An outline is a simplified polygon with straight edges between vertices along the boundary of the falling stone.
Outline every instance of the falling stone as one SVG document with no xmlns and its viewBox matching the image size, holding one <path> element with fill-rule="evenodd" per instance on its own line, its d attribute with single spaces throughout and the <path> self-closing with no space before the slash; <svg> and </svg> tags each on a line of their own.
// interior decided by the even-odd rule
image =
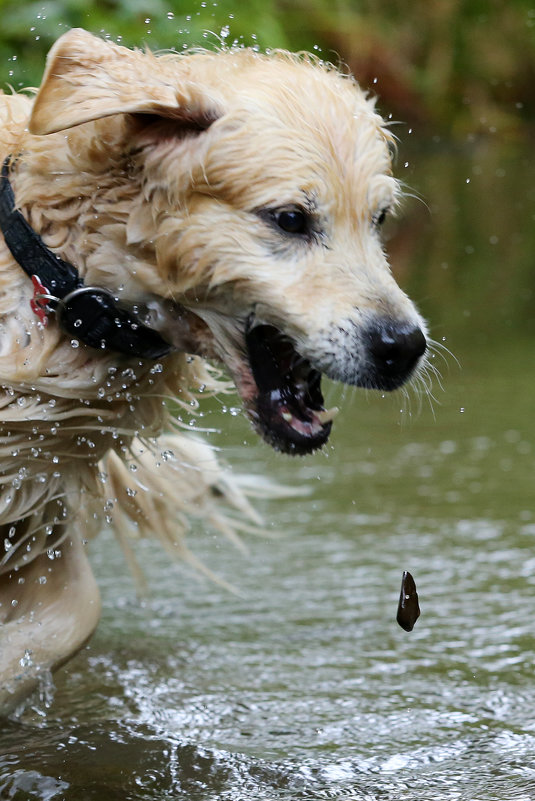
<svg viewBox="0 0 535 801">
<path fill-rule="evenodd" d="M 408 632 L 412 630 L 420 614 L 418 595 L 413 577 L 410 572 L 404 570 L 402 578 L 401 588 L 396 620 L 403 629 Z"/>
</svg>

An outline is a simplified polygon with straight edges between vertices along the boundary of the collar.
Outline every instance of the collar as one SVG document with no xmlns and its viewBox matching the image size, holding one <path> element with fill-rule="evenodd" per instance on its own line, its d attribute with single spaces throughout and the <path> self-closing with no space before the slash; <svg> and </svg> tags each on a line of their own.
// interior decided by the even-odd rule
<svg viewBox="0 0 535 801">
<path fill-rule="evenodd" d="M 0 178 L 0 230 L 12 255 L 34 284 L 34 295 L 30 306 L 43 324 L 47 324 L 49 312 L 54 312 L 59 325 L 64 331 L 90 347 L 114 351 L 146 359 L 157 359 L 168 354 L 172 346 L 161 337 L 158 332 L 142 323 L 133 312 L 120 305 L 118 298 L 102 287 L 86 286 L 75 267 L 60 258 L 49 249 L 20 212 L 15 207 L 15 198 L 9 179 L 11 155 L 4 160 Z"/>
</svg>

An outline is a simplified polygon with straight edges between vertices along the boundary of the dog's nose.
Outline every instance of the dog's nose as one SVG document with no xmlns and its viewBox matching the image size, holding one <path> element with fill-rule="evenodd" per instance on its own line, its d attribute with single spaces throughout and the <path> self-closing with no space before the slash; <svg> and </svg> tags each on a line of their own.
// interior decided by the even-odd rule
<svg viewBox="0 0 535 801">
<path fill-rule="evenodd" d="M 409 378 L 418 361 L 425 352 L 427 345 L 424 334 L 419 327 L 407 329 L 390 325 L 382 325 L 368 329 L 368 340 L 370 359 L 377 381 L 378 388 L 391 389 L 401 385 L 405 380 Z"/>
</svg>

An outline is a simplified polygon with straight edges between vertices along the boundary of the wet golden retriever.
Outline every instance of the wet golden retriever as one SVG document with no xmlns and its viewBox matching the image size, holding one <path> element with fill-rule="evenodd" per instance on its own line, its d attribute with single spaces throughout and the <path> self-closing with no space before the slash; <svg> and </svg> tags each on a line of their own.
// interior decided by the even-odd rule
<svg viewBox="0 0 535 801">
<path fill-rule="evenodd" d="M 390 273 L 377 229 L 397 203 L 399 188 L 391 173 L 391 135 L 369 99 L 351 77 L 311 57 L 280 52 L 264 55 L 247 49 L 162 56 L 127 49 L 74 29 L 60 38 L 50 52 L 42 84 L 35 97 L 5 94 L 0 97 L 0 156 L 3 163 L 0 198 L 0 450 L 0 707 L 5 713 L 26 695 L 42 674 L 66 661 L 89 638 L 99 619 L 99 594 L 85 552 L 85 542 L 109 518 L 124 543 L 128 531 L 159 537 L 172 552 L 182 552 L 187 515 L 199 515 L 231 534 L 240 524 L 236 515 L 255 516 L 242 490 L 221 471 L 209 447 L 180 430 L 176 408 L 189 408 L 200 392 L 224 389 L 205 360 L 224 363 L 256 431 L 276 449 L 291 454 L 308 454 L 327 442 L 336 409 L 324 410 L 320 375 L 357 386 L 391 391 L 404 383 L 420 365 L 426 346 L 424 322 Z"/>
</svg>

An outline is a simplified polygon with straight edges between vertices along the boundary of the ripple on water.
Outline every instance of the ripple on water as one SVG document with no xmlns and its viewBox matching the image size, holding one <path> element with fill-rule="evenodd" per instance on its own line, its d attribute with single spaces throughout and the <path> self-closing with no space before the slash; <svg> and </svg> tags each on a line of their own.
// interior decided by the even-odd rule
<svg viewBox="0 0 535 801">
<path fill-rule="evenodd" d="M 515 450 L 522 441 L 491 432 L 467 436 L 427 426 L 419 442 L 412 431 L 396 447 L 382 417 L 370 427 L 349 426 L 334 459 L 293 465 L 275 462 L 279 481 L 314 484 L 317 494 L 278 504 L 268 512 L 281 535 L 248 539 L 249 559 L 208 534 L 195 535 L 194 550 L 215 571 L 240 589 L 236 597 L 173 566 L 149 545 L 140 544 L 140 562 L 145 565 L 154 596 L 138 604 L 122 558 L 113 542 L 102 536 L 91 548 L 103 590 L 104 612 L 102 626 L 88 648 L 57 677 L 54 704 L 48 708 L 38 704 L 0 730 L 0 798 L 13 800 L 114 801 L 216 801 L 349 799 L 362 801 L 529 801 L 535 789 L 535 685 L 533 681 L 533 516 L 521 488 L 532 466 L 527 449 Z M 395 622 L 402 570 L 411 570 L 418 588 L 422 616 L 408 635 Z M 516 473 L 507 472 L 512 493 L 508 506 L 499 466 L 504 458 Z M 251 449 L 242 462 L 250 472 L 252 457 L 262 472 L 265 451 Z"/>
</svg>

